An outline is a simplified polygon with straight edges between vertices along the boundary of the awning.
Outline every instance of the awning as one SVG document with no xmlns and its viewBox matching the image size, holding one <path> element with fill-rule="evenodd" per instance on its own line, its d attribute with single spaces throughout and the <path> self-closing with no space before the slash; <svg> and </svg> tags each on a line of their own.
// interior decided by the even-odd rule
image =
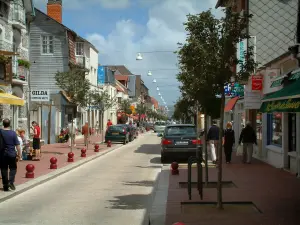
<svg viewBox="0 0 300 225">
<path fill-rule="evenodd" d="M 236 103 L 239 98 L 240 97 L 235 97 L 231 99 L 227 102 L 227 103 L 224 109 L 224 112 L 228 112 L 232 110 L 234 107 Z"/>
<path fill-rule="evenodd" d="M 23 106 L 25 104 L 24 100 L 13 95 L 6 93 L 0 93 L 0 104 L 4 104 L 17 105 Z"/>
<path fill-rule="evenodd" d="M 263 102 L 270 101 L 284 100 L 296 98 L 300 98 L 300 78 L 293 83 L 281 89 L 280 90 L 268 95 L 262 99 Z"/>
</svg>

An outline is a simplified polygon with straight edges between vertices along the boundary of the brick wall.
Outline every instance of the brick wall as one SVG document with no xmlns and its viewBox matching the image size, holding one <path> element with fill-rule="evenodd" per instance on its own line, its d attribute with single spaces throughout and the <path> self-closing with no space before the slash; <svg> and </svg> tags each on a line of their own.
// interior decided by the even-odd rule
<svg viewBox="0 0 300 225">
<path fill-rule="evenodd" d="M 62 5 L 58 3 L 48 3 L 47 6 L 47 15 L 54 19 L 60 23 L 62 23 Z"/>
<path fill-rule="evenodd" d="M 69 31 L 67 31 L 68 42 L 69 52 L 69 58 L 71 63 L 76 64 L 75 51 L 75 37 L 73 33 Z"/>
</svg>

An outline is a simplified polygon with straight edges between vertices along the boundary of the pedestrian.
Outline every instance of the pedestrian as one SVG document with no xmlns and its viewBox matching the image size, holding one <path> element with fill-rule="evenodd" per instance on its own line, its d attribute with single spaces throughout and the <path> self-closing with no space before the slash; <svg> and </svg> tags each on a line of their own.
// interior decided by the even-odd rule
<svg viewBox="0 0 300 225">
<path fill-rule="evenodd" d="M 20 135 L 20 133 L 21 129 L 17 129 L 16 132 L 18 140 L 20 144 L 19 143 L 20 147 L 21 151 L 20 149 L 21 152 L 19 161 L 20 160 L 21 162 L 23 157 L 22 158 L 23 153 L 22 155 L 23 149 L 23 141 Z"/>
<path fill-rule="evenodd" d="M 107 130 L 110 126 L 114 125 L 113 124 L 109 118 L 107 124 Z"/>
<path fill-rule="evenodd" d="M 226 126 L 226 128 L 224 132 L 224 150 L 226 162 L 227 164 L 231 163 L 231 158 L 233 146 L 235 142 L 235 134 L 233 129 L 232 128 L 232 123 L 230 122 L 228 122 Z"/>
<path fill-rule="evenodd" d="M 30 144 L 28 140 L 25 135 L 25 131 L 24 129 L 20 129 L 19 132 L 20 132 L 20 136 L 22 140 L 23 145 L 22 146 L 22 158 L 23 160 L 27 160 L 28 152 L 29 154 Z"/>
<path fill-rule="evenodd" d="M 69 147 L 74 146 L 75 148 L 76 144 L 75 142 L 76 132 L 76 125 L 75 121 L 72 122 L 71 120 L 70 123 L 68 125 L 68 130 L 70 134 L 69 139 Z"/>
<path fill-rule="evenodd" d="M 33 132 L 34 130 L 33 142 L 32 146 L 35 154 L 35 157 L 32 159 L 35 161 L 40 161 L 41 155 L 41 150 L 40 139 L 40 135 L 41 131 L 39 126 L 37 122 L 35 121 L 32 122 Z"/>
<path fill-rule="evenodd" d="M 14 184 L 17 171 L 17 162 L 20 158 L 22 153 L 21 152 L 20 144 L 17 135 L 14 131 L 10 129 L 10 120 L 8 119 L 4 119 L 3 122 L 3 128 L 0 132 L 2 137 L 2 147 L 0 153 L 0 165 L 3 187 L 4 191 L 9 191 L 9 189 L 14 190 L 16 189 Z"/>
<path fill-rule="evenodd" d="M 213 124 L 210 128 L 207 135 L 207 140 L 205 140 L 209 142 L 210 152 L 211 150 L 211 156 L 213 164 L 216 164 L 217 160 L 217 155 L 219 139 L 219 127 L 217 125 L 217 121 L 215 120 L 213 120 Z"/>
<path fill-rule="evenodd" d="M 91 128 L 89 128 L 89 124 L 87 120 L 85 124 L 82 128 L 82 135 L 84 135 L 84 145 L 87 146 L 89 139 L 89 131 L 91 136 Z"/>
<path fill-rule="evenodd" d="M 243 163 L 247 163 L 250 164 L 252 159 L 253 149 L 253 144 L 257 145 L 257 140 L 256 133 L 252 126 L 250 121 L 249 120 L 246 124 L 245 128 L 242 129 L 239 140 L 239 144 L 243 143 Z"/>
<path fill-rule="evenodd" d="M 99 121 L 97 121 L 95 126 L 96 130 L 96 133 L 99 137 L 100 133 L 100 126 Z"/>
</svg>

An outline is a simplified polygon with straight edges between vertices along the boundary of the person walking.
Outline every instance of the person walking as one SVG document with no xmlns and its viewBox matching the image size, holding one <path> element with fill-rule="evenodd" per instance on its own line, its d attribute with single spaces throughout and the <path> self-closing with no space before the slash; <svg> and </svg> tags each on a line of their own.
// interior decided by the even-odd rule
<svg viewBox="0 0 300 225">
<path fill-rule="evenodd" d="M 68 125 L 68 129 L 70 134 L 69 143 L 69 147 L 73 146 L 76 147 L 75 139 L 76 135 L 76 130 L 77 130 L 75 121 L 72 122 L 71 120 L 70 123 Z"/>
<path fill-rule="evenodd" d="M 4 129 L 0 130 L 2 142 L 2 147 L 0 150 L 0 166 L 2 179 L 3 189 L 5 191 L 9 191 L 9 189 L 14 190 L 16 189 L 14 184 L 17 171 L 17 161 L 21 158 L 21 154 L 22 154 L 19 141 L 16 132 L 10 129 L 10 120 L 8 119 L 4 119 L 3 122 L 3 128 Z"/>
<path fill-rule="evenodd" d="M 107 124 L 107 130 L 110 126 L 114 125 L 113 124 L 109 118 Z"/>
<path fill-rule="evenodd" d="M 224 150 L 226 162 L 227 164 L 231 163 L 231 158 L 233 146 L 235 142 L 235 134 L 233 129 L 232 128 L 232 123 L 230 122 L 228 122 L 226 126 L 226 128 L 224 132 Z"/>
<path fill-rule="evenodd" d="M 39 126 L 37 122 L 35 121 L 33 121 L 32 124 L 34 136 L 33 137 L 33 142 L 32 146 L 35 154 L 35 158 L 32 160 L 36 161 L 40 161 L 41 156 L 41 152 L 40 137 L 41 131 Z"/>
<path fill-rule="evenodd" d="M 88 120 L 82 128 L 82 133 L 84 136 L 84 145 L 86 146 L 88 145 L 89 137 L 89 131 L 91 136 L 91 128 L 89 128 Z"/>
<path fill-rule="evenodd" d="M 243 143 L 243 163 L 247 163 L 250 164 L 252 160 L 253 148 L 253 144 L 257 145 L 257 140 L 256 133 L 252 126 L 250 121 L 249 120 L 246 124 L 245 128 L 242 129 L 239 140 L 239 144 Z"/>
<path fill-rule="evenodd" d="M 217 160 L 217 155 L 219 139 L 219 127 L 217 125 L 217 120 L 216 122 L 214 119 L 213 124 L 210 128 L 207 135 L 207 141 L 209 142 L 209 146 L 211 151 L 211 156 L 213 164 L 216 164 Z"/>
</svg>

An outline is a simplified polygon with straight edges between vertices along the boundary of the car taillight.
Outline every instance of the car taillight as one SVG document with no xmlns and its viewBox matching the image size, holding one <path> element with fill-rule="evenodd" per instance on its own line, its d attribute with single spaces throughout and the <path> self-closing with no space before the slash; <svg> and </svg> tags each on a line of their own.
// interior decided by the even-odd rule
<svg viewBox="0 0 300 225">
<path fill-rule="evenodd" d="M 172 144 L 172 141 L 167 139 L 163 139 L 162 142 L 163 145 L 167 145 Z"/>
<path fill-rule="evenodd" d="M 125 129 L 123 129 L 123 134 L 126 134 L 127 133 Z"/>
<path fill-rule="evenodd" d="M 200 145 L 201 144 L 201 140 L 199 139 L 197 140 L 192 140 L 192 144 L 197 145 L 197 144 Z"/>
</svg>

